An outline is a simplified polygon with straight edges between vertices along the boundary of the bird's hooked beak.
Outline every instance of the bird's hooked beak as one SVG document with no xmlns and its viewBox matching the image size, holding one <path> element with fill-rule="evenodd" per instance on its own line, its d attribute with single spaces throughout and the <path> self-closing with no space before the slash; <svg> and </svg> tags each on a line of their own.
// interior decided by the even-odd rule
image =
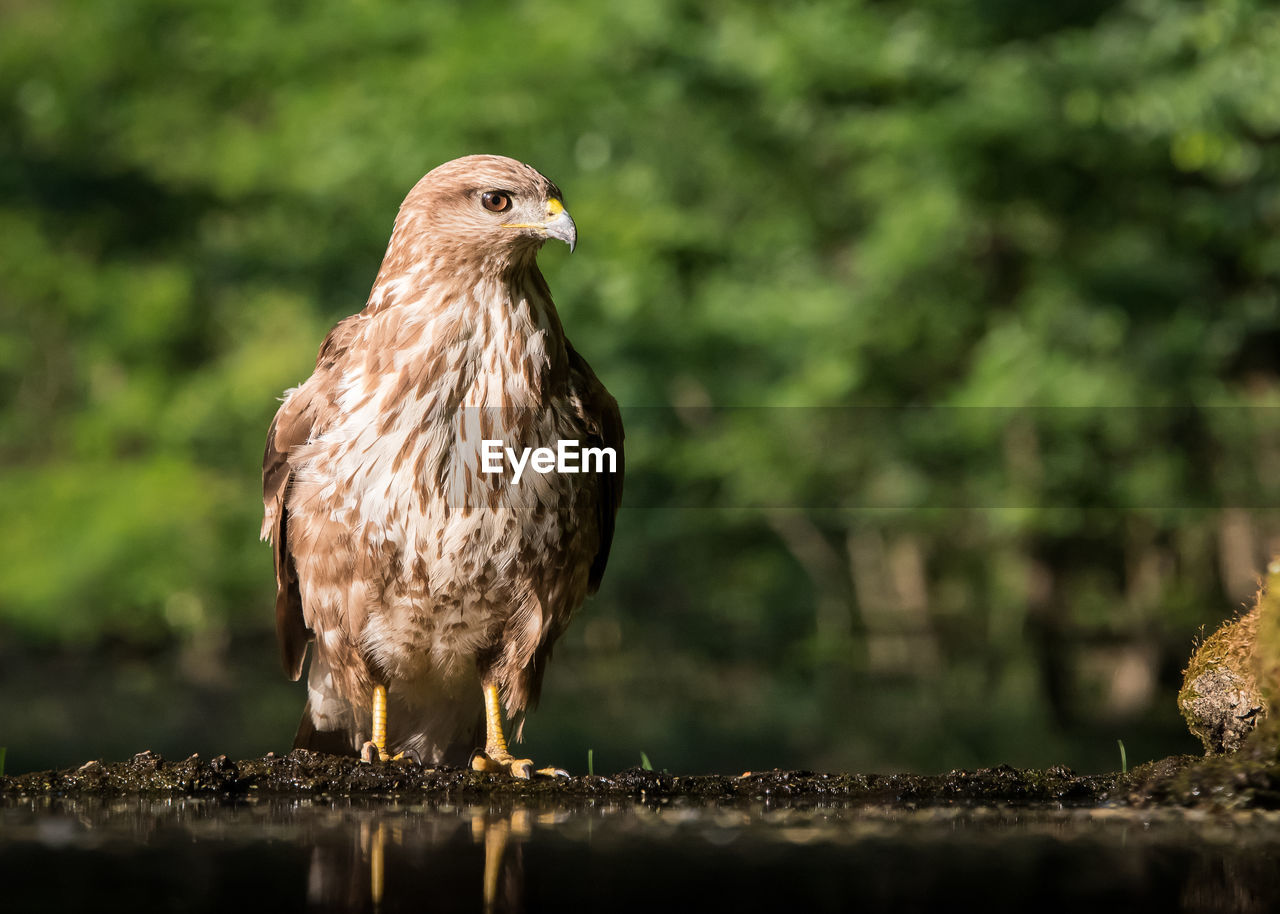
<svg viewBox="0 0 1280 914">
<path fill-rule="evenodd" d="M 553 238 L 566 242 L 572 253 L 576 245 L 576 225 L 559 199 L 551 196 L 548 201 L 545 221 L 536 223 L 504 223 L 503 227 L 510 229 L 523 229 L 532 228 L 542 230 L 547 238 Z"/>
<path fill-rule="evenodd" d="M 559 199 L 553 197 L 548 200 L 548 219 L 544 226 L 548 238 L 554 238 L 565 242 L 569 246 L 571 254 L 576 246 L 576 225 L 571 217 Z"/>
</svg>

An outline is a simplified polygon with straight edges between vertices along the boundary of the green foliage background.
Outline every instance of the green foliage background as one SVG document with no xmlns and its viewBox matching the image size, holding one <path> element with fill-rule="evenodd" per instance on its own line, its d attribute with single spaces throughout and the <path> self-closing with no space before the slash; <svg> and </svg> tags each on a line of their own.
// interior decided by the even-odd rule
<svg viewBox="0 0 1280 914">
<path fill-rule="evenodd" d="M 430 167 L 461 154 L 497 151 L 532 163 L 564 187 L 584 244 L 574 257 L 549 248 L 541 258 L 571 337 L 627 410 L 629 487 L 607 585 L 563 640 L 529 734 L 532 750 L 569 764 L 594 746 L 599 770 L 632 763 L 643 748 L 660 768 L 933 768 L 1002 762 L 1112 767 L 1116 735 L 1136 758 L 1195 749 L 1172 708 L 1177 675 L 1196 629 L 1230 614 L 1276 541 L 1277 381 L 1280 364 L 1280 14 L 1266 2 L 1115 2 L 639 3 L 244 2 L 240 0 L 18 1 L 0 9 L 0 733 L 16 768 L 140 750 L 246 752 L 285 747 L 302 696 L 272 670 L 270 554 L 257 542 L 260 445 L 280 392 L 305 377 L 327 326 L 362 306 L 402 195 Z"/>
</svg>

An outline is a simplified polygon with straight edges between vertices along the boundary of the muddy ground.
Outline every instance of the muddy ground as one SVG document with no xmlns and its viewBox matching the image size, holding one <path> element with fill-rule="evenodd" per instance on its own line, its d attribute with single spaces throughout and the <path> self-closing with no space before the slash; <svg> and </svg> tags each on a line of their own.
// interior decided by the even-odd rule
<svg viewBox="0 0 1280 914">
<path fill-rule="evenodd" d="M 558 801 L 570 805 L 588 799 L 653 799 L 682 797 L 708 800 L 777 799 L 916 805 L 960 804 L 1159 805 L 1280 809 L 1280 767 L 1273 759 L 1176 757 L 1144 765 L 1126 773 L 1081 776 L 1064 767 L 1022 771 L 1005 766 L 935 775 L 822 774 L 804 771 L 747 772 L 738 776 L 673 774 L 634 768 L 607 776 L 539 777 L 530 781 L 454 768 L 425 769 L 408 760 L 369 765 L 355 760 L 296 750 L 288 754 L 233 762 L 225 757 L 171 761 L 146 751 L 125 762 L 89 762 L 79 768 L 0 777 L 0 797 L 157 795 L 203 797 L 271 796 L 414 797 Z"/>
</svg>

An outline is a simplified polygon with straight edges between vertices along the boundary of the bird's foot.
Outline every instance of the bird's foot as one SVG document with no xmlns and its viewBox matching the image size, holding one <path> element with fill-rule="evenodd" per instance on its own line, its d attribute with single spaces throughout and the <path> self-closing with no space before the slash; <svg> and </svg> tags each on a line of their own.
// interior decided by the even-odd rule
<svg viewBox="0 0 1280 914">
<path fill-rule="evenodd" d="M 535 770 L 531 759 L 518 759 L 511 756 L 509 752 L 477 750 L 471 760 L 471 768 L 477 772 L 504 773 L 516 778 L 528 780 L 535 774 L 543 776 L 569 778 L 569 773 L 562 769 L 550 767 Z"/>
<path fill-rule="evenodd" d="M 371 739 L 362 745 L 360 753 L 360 758 L 362 762 L 371 764 L 375 761 L 386 762 L 399 760 L 408 757 L 403 753 L 398 753 L 393 756 L 386 752 L 385 749 L 378 747 Z"/>
</svg>

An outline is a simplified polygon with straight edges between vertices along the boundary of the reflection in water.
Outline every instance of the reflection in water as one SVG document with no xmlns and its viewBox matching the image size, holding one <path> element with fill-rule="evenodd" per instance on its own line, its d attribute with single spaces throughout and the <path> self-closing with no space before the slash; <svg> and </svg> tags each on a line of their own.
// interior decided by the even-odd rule
<svg viewBox="0 0 1280 914">
<path fill-rule="evenodd" d="M 597 912 L 670 910 L 673 905 L 747 911 L 931 910 L 949 908 L 962 898 L 988 911 L 1115 909 L 1280 911 L 1280 813 L 1205 814 L 1178 810 L 1071 809 L 998 807 L 909 809 L 811 802 L 633 803 L 579 799 L 566 806 L 429 801 L 262 798 L 235 800 L 135 799 L 0 799 L 0 906 L 5 910 L 238 910 L 250 904 L 271 910 L 532 912 L 581 910 Z"/>
<path fill-rule="evenodd" d="M 388 878 L 388 850 L 400 850 L 406 846 L 404 825 L 363 817 L 349 833 L 351 840 L 345 848 L 340 842 L 317 844 L 312 851 L 307 887 L 307 899 L 310 906 L 330 909 L 359 910 L 367 906 L 374 911 L 381 911 Z M 531 836 L 530 812 L 524 808 L 502 812 L 476 809 L 470 814 L 470 832 L 473 842 L 483 849 L 483 874 L 479 886 L 485 912 L 518 912 L 523 910 L 523 873 L 520 840 Z M 445 840 L 455 840 L 462 834 L 459 828 L 456 835 L 445 836 Z"/>
<path fill-rule="evenodd" d="M 307 885 L 307 902 L 313 906 L 359 910 L 367 900 L 375 910 L 380 907 L 384 890 L 385 866 L 384 849 L 386 826 L 364 821 L 351 833 L 354 840 L 344 846 L 339 842 L 316 844 L 312 850 Z"/>
<path fill-rule="evenodd" d="M 534 819 L 545 825 L 553 825 L 557 817 L 551 813 L 536 815 L 524 807 L 502 809 L 475 806 L 459 810 L 456 816 L 446 814 L 453 810 L 446 806 L 444 816 L 432 816 L 427 829 L 414 828 L 406 841 L 406 825 L 415 812 L 359 810 L 355 820 L 342 822 L 332 833 L 320 833 L 311 852 L 307 883 L 307 902 L 312 908 L 381 911 L 390 879 L 393 893 L 400 877 L 422 868 L 425 855 L 448 845 L 464 845 L 467 834 L 483 859 L 483 870 L 475 882 L 475 892 L 483 901 L 482 911 L 498 914 L 523 911 L 524 891 L 522 841 L 532 836 Z"/>
<path fill-rule="evenodd" d="M 473 835 L 483 841 L 485 853 L 483 895 L 484 911 L 514 912 L 522 908 L 520 903 L 523 897 L 523 865 L 522 850 L 518 840 L 509 850 L 512 834 L 518 839 L 528 838 L 531 834 L 528 811 L 521 809 L 496 818 L 483 814 L 473 816 L 472 825 Z"/>
</svg>

